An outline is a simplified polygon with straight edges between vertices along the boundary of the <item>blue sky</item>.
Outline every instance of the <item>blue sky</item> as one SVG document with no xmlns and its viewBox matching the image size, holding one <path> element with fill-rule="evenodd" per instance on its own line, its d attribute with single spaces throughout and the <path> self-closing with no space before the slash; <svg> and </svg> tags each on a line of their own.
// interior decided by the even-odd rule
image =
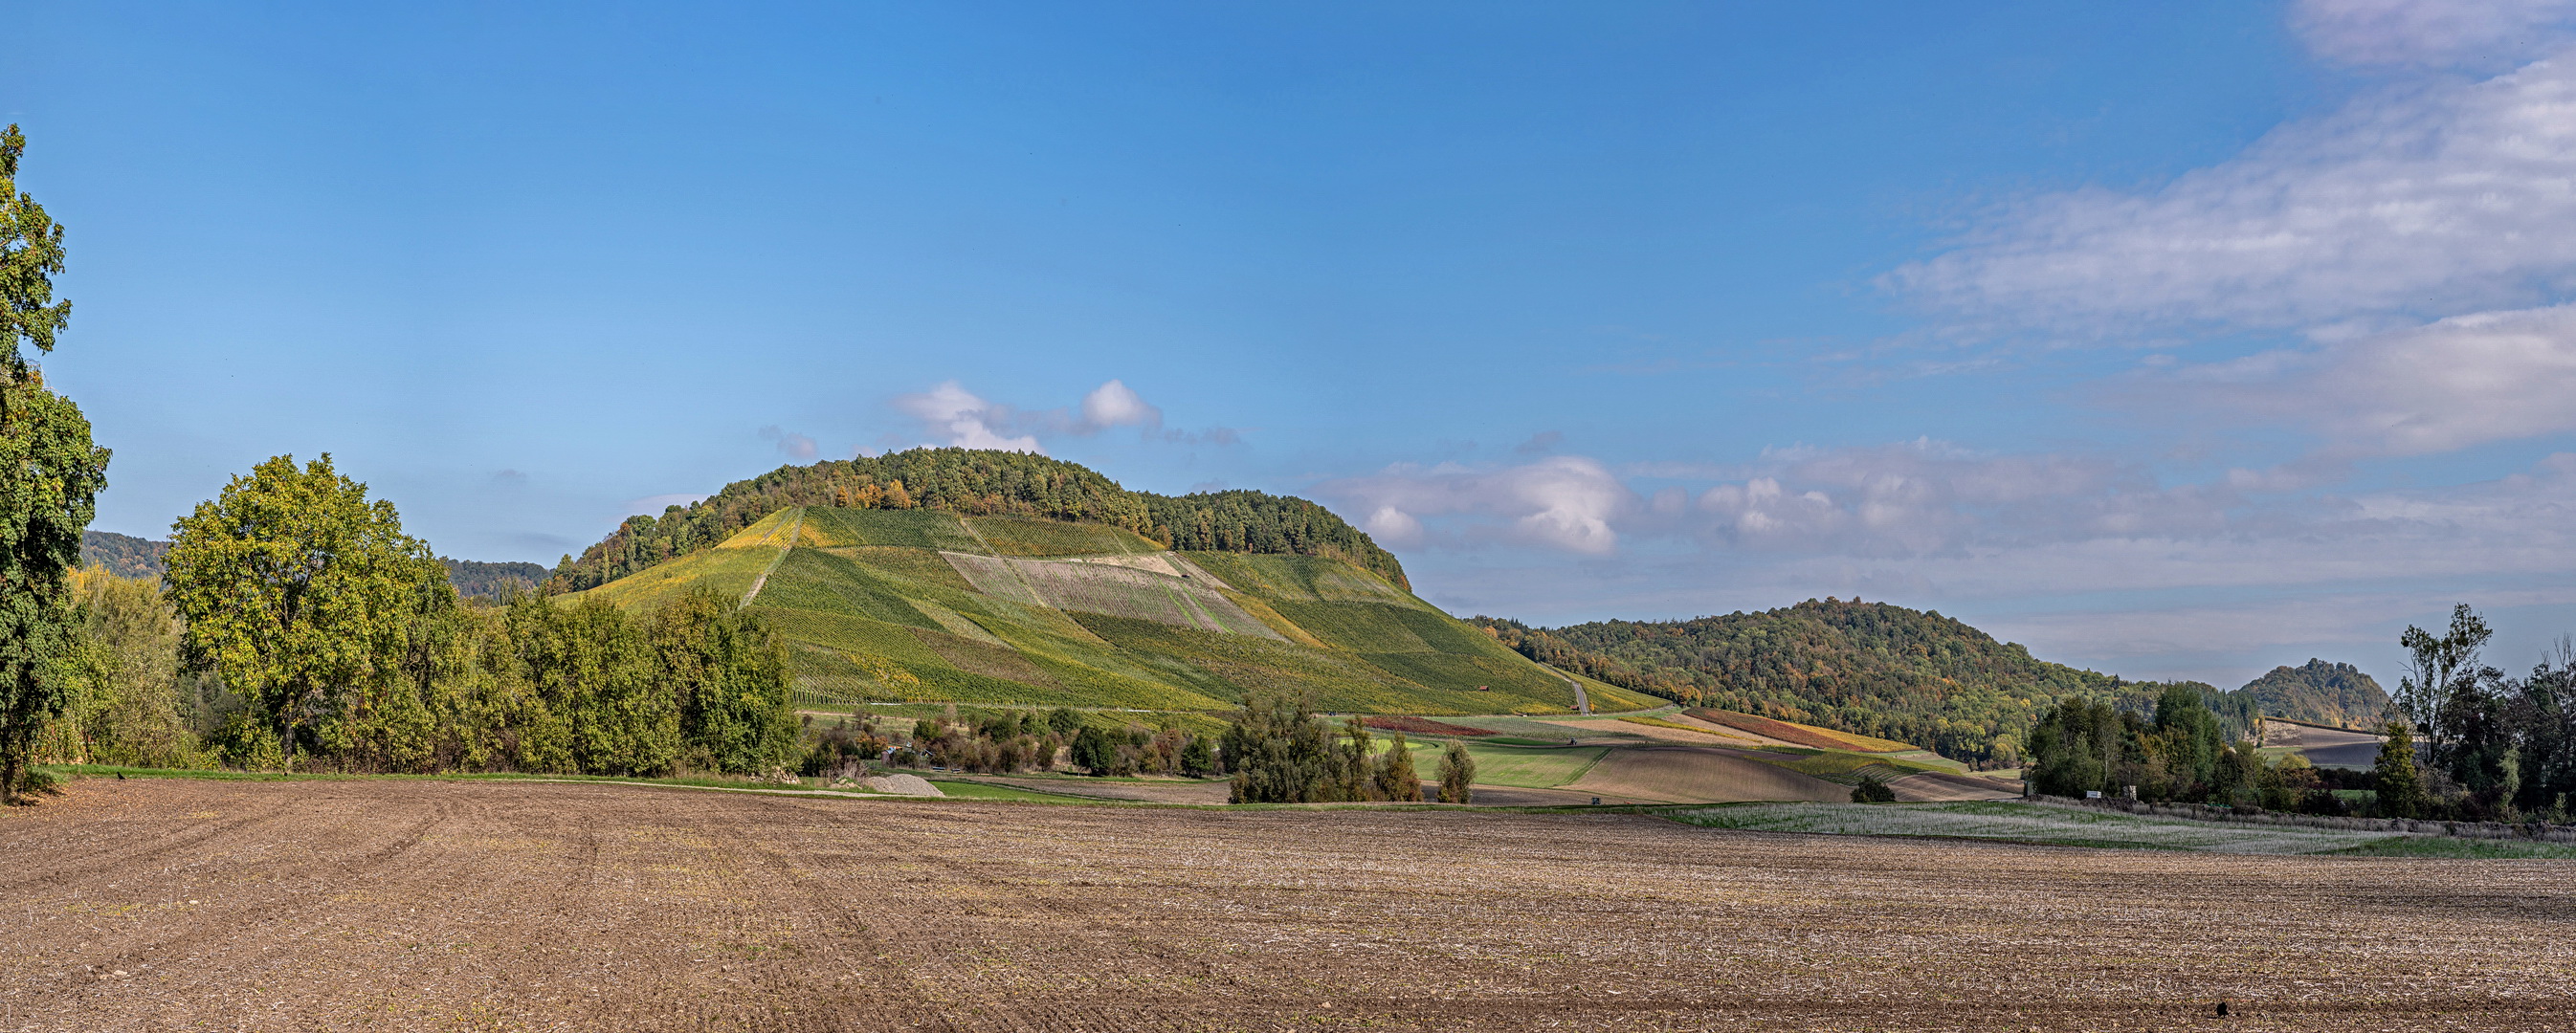
<svg viewBox="0 0 2576 1033">
<path fill-rule="evenodd" d="M 2576 106 L 2568 3 L 2321 0 L 2297 4 L 1251 5 L 513 6 L 16 4 L 0 113 L 31 138 L 22 184 L 69 227 L 74 326 L 45 368 L 117 452 L 97 527 L 149 536 L 264 456 L 331 451 L 446 555 L 553 562 L 635 513 L 788 463 L 933 442 L 1040 448 L 1151 491 L 1246 486 L 1319 498 L 1379 535 L 1441 606 L 1541 621 L 1697 616 L 1837 594 L 1943 610 L 2056 659 L 2132 675 L 2240 683 L 2274 664 L 2347 658 L 2394 682 L 2396 631 L 2471 601 L 2502 626 L 2494 660 L 2518 667 L 2576 621 L 2576 405 Z"/>
</svg>

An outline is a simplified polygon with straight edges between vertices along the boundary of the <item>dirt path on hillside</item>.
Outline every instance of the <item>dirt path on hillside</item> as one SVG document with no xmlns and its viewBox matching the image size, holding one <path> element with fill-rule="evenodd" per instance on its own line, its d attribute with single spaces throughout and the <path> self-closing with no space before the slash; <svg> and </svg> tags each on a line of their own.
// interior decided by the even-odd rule
<svg viewBox="0 0 2576 1033">
<path fill-rule="evenodd" d="M 68 796 L 0 817 L 0 1028 L 48 1030 L 1396 1030 L 1577 1029 L 2168 1030 L 2197 1024 L 2224 997 L 2234 1030 L 2545 1029 L 2576 1009 L 2576 885 L 2562 863 L 2379 860 L 2104 851 L 1710 831 L 1634 816 L 1383 809 L 1225 811 L 748 796 L 620 786 L 430 781 L 221 782 L 142 780 L 75 783 Z"/>
</svg>

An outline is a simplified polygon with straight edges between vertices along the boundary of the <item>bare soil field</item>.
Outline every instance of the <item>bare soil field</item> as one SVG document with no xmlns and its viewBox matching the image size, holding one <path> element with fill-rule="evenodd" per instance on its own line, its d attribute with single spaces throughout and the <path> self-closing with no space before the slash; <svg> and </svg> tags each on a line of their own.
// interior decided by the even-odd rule
<svg viewBox="0 0 2576 1033">
<path fill-rule="evenodd" d="M 2021 796 L 2021 784 L 2017 781 L 2008 783 L 1998 779 L 1938 772 L 1926 772 L 1894 779 L 1887 783 L 1901 802 L 1965 801 L 2010 799 Z"/>
<path fill-rule="evenodd" d="M 1579 779 L 1561 788 L 1667 802 L 1811 801 L 1849 801 L 1851 788 L 1718 748 L 1677 746 L 1613 748 Z"/>
<path fill-rule="evenodd" d="M 2382 739 L 2375 733 L 2324 728 L 2290 722 L 2266 719 L 2264 731 L 2265 741 L 2268 745 L 2289 747 L 2297 750 L 2311 763 L 2319 767 L 2368 768 L 2375 765 Z"/>
<path fill-rule="evenodd" d="M 1009 1030 L 1553 1029 L 2166 1030 L 2198 1025 L 2225 998 L 2242 1030 L 2547 1029 L 2576 1009 L 2576 884 L 2570 863 L 2233 856 L 1707 830 L 1640 816 L 1365 809 L 1239 811 L 757 796 L 604 785 L 376 780 L 266 782 L 82 781 L 42 806 L 0 814 L 0 1029 Z"/>
</svg>

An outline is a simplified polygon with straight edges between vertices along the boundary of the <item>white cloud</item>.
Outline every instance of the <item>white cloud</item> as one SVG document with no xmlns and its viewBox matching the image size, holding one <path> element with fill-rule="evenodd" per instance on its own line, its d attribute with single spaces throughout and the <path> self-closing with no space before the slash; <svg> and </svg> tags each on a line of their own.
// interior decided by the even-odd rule
<svg viewBox="0 0 2576 1033">
<path fill-rule="evenodd" d="M 1137 426 L 1152 429 L 1161 427 L 1163 416 L 1160 409 L 1148 403 L 1120 380 L 1112 379 L 1087 394 L 1080 403 L 1081 425 L 1087 432 L 1122 426 Z"/>
<path fill-rule="evenodd" d="M 2461 64 L 2484 66 L 2523 60 L 2568 37 L 2568 22 L 2576 13 L 2576 0 L 2301 0 L 2292 7 L 2290 24 L 2321 59 L 2346 65 L 2443 67 Z"/>
<path fill-rule="evenodd" d="M 1090 436 L 1118 427 L 1137 427 L 1143 439 L 1183 445 L 1232 445 L 1241 442 L 1240 430 L 1213 426 L 1197 431 L 1164 428 L 1162 411 L 1120 380 L 1111 379 L 1084 395 L 1077 409 L 1057 408 L 1027 412 L 991 402 L 966 390 L 956 381 L 945 382 L 925 393 L 901 396 L 894 401 L 897 409 L 920 420 L 929 432 L 946 439 L 943 443 L 956 446 L 1044 453 L 1039 436 Z M 886 442 L 884 447 L 898 447 L 899 441 Z"/>
<path fill-rule="evenodd" d="M 2290 418 L 2314 428 L 2335 443 L 2326 450 L 2329 455 L 2414 455 L 2439 453 L 2479 444 L 2576 431 L 2576 304 L 2457 316 L 2417 327 L 2369 335 L 2314 349 L 2265 353 L 2232 362 L 2187 367 L 2153 380 L 2165 393 L 2203 405 L 2271 418 Z"/>
<path fill-rule="evenodd" d="M 956 380 L 942 383 L 925 393 L 900 396 L 894 401 L 897 409 L 920 420 L 931 434 L 946 436 L 946 444 L 965 448 L 1044 453 L 1034 435 L 1008 433 L 1014 425 L 1013 413 L 1005 407 L 997 406 L 963 389 Z"/>
<path fill-rule="evenodd" d="M 1351 508 L 1371 514 L 1364 523 L 1374 537 L 1384 528 L 1391 539 L 1403 544 L 1428 543 L 1432 537 L 1422 518 L 1462 517 L 1461 540 L 1500 536 L 1550 548 L 1590 555 L 1604 555 L 1615 551 L 1620 537 L 1611 523 L 1623 513 L 1638 507 L 1638 496 L 1592 458 L 1568 456 L 1500 469 L 1444 464 L 1427 468 L 1406 464 L 1394 465 L 1374 476 L 1330 482 L 1317 488 L 1320 494 L 1357 503 Z"/>
<path fill-rule="evenodd" d="M 762 439 L 776 442 L 777 452 L 797 461 L 811 461 L 819 450 L 814 438 L 800 433 L 788 432 L 776 425 L 762 427 L 758 434 Z"/>
<path fill-rule="evenodd" d="M 1413 547 L 1422 544 L 1425 531 L 1417 518 L 1391 505 L 1381 505 L 1364 520 L 1362 529 L 1382 546 L 1393 547 Z"/>
<path fill-rule="evenodd" d="M 2160 487 L 2143 470 L 2098 457 L 2055 454 L 1979 456 L 1944 442 L 1922 439 L 1913 442 L 1862 448 L 1784 450 L 1766 455 L 1771 468 L 1766 474 L 1710 487 L 1698 496 L 1699 530 L 1726 544 L 1750 550 L 1822 553 L 1883 558 L 1958 554 L 1977 545 L 2022 544 L 2193 531 L 2217 526 L 2226 507 L 2242 501 L 2228 485 Z"/>
<path fill-rule="evenodd" d="M 2485 81 L 2438 80 L 2386 87 L 2327 117 L 2280 127 L 2230 161 L 2187 174 L 2158 189 L 2133 192 L 2094 188 L 2044 195 L 2003 206 L 1948 253 L 1898 268 L 1882 284 L 1985 330 L 2038 329 L 2112 335 L 2155 326 L 2308 327 L 2356 319 L 2421 318 L 2534 303 L 2576 286 L 2576 61 L 2556 57 Z"/>
</svg>

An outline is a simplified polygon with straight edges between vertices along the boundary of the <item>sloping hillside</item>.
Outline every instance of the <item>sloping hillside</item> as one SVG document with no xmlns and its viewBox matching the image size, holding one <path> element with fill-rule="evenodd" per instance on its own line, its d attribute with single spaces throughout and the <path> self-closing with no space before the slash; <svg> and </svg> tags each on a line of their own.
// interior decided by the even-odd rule
<svg viewBox="0 0 2576 1033">
<path fill-rule="evenodd" d="M 1925 745 L 1948 757 L 1972 761 L 2009 758 L 2037 712 L 2062 696 L 2114 696 L 2120 685 L 2110 676 L 2038 660 L 2017 644 L 2004 643 L 1956 619 L 1896 606 L 1829 599 L 1774 610 L 1667 622 L 1604 621 L 1543 630 L 1507 620 L 1478 617 L 1505 644 L 1548 663 L 1677 700 Z"/>
<path fill-rule="evenodd" d="M 116 576 L 134 578 L 158 578 L 165 572 L 165 556 L 172 543 L 89 529 L 84 532 L 82 559 L 84 566 L 103 566 Z M 447 568 L 451 582 L 462 596 L 499 600 L 514 591 L 527 591 L 544 582 L 551 573 L 541 565 L 523 562 L 489 562 L 440 558 L 440 562 Z"/>
<path fill-rule="evenodd" d="M 929 700 L 1203 711 L 1230 708 L 1248 687 L 1291 686 L 1311 689 L 1326 710 L 1413 714 L 1564 713 L 1576 708 L 1570 681 L 1422 601 L 1380 574 L 1335 557 L 1169 549 L 1125 526 L 995 515 L 969 516 L 943 510 L 793 506 L 775 511 L 720 542 L 583 592 L 635 610 L 651 608 L 678 591 L 702 585 L 742 599 L 785 636 L 809 704 Z M 1646 697 L 1587 679 L 1585 687 L 1597 710 L 1653 706 Z"/>
<path fill-rule="evenodd" d="M 668 507 L 663 514 L 631 516 L 611 537 L 560 563 L 547 587 L 566 592 L 588 589 L 714 546 L 786 506 L 879 510 L 931 509 L 972 516 L 1022 516 L 1124 529 L 1165 548 L 1332 558 L 1369 570 L 1398 587 L 1410 587 L 1398 561 L 1363 533 L 1323 507 L 1307 500 L 1241 490 L 1172 497 L 1129 490 L 1079 464 L 1026 453 L 954 448 L 920 448 L 873 457 L 786 467 L 731 485 L 694 505 Z"/>
<path fill-rule="evenodd" d="M 87 566 L 102 566 L 117 576 L 130 578 L 159 577 L 164 569 L 163 558 L 169 548 L 170 542 L 150 540 L 112 532 L 85 530 L 82 543 L 82 565 Z"/>
<path fill-rule="evenodd" d="M 2351 664 L 2327 662 L 2313 658 L 2302 667 L 2279 666 L 2238 691 L 2253 698 L 2263 715 L 2354 729 L 2372 727 L 2381 720 L 2389 698 L 2375 680 Z"/>
</svg>

